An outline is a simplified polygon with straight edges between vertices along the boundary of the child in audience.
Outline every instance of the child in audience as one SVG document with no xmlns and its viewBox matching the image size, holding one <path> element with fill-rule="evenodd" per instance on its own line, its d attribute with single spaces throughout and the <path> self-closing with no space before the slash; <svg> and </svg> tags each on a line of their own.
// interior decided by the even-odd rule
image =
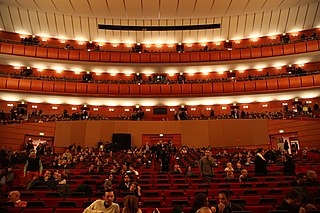
<svg viewBox="0 0 320 213">
<path fill-rule="evenodd" d="M 233 174 L 234 170 L 232 166 L 231 162 L 228 162 L 227 165 L 227 167 L 225 168 L 227 180 L 228 179 L 234 178 L 234 172 Z"/>
</svg>

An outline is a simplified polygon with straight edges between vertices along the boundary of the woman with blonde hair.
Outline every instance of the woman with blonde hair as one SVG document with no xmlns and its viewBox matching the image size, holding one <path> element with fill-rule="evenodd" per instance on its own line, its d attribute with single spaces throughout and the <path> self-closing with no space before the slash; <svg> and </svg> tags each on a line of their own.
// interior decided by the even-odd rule
<svg viewBox="0 0 320 213">
<path fill-rule="evenodd" d="M 126 197 L 125 195 L 124 202 L 124 207 L 122 211 L 122 213 L 142 213 L 142 211 L 138 208 L 139 204 L 137 197 L 133 195 L 127 195 Z"/>
</svg>

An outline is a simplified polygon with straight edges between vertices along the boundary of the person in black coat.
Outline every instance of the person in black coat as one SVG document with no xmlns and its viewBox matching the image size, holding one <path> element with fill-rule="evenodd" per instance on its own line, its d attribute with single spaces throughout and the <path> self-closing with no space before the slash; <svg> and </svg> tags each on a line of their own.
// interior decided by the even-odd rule
<svg viewBox="0 0 320 213">
<path fill-rule="evenodd" d="M 290 155 L 288 154 L 284 156 L 283 161 L 283 166 L 284 166 L 283 170 L 285 175 L 295 175 L 295 165 L 294 161 Z"/>
<path fill-rule="evenodd" d="M 226 190 L 221 190 L 223 191 L 220 191 L 218 196 L 219 198 L 219 203 L 217 207 L 218 208 L 212 208 L 212 212 L 223 213 L 231 213 L 234 211 L 244 211 L 242 207 L 241 206 L 237 204 L 231 203 L 230 198 L 231 197 L 230 193 Z"/>
<path fill-rule="evenodd" d="M 263 155 L 264 152 L 262 148 L 259 148 L 257 151 L 256 157 L 255 158 L 254 167 L 255 171 L 255 175 L 260 176 L 266 176 L 267 174 L 267 162 Z"/>
</svg>

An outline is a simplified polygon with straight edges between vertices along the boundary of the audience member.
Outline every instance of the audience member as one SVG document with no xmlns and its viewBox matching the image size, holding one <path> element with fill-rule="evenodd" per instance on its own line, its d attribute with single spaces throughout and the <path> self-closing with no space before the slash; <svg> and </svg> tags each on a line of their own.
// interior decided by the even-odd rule
<svg viewBox="0 0 320 213">
<path fill-rule="evenodd" d="M 290 175 L 295 175 L 295 164 L 292 157 L 288 154 L 285 154 L 283 158 L 283 163 L 284 169 L 283 167 L 284 174 L 289 176 Z"/>
<path fill-rule="evenodd" d="M 104 200 L 99 199 L 95 201 L 82 212 L 85 213 L 95 213 L 99 212 L 114 213 L 120 213 L 120 208 L 118 204 L 114 203 L 113 203 L 115 196 L 115 194 L 113 190 L 111 189 L 107 189 L 104 196 Z"/>
<path fill-rule="evenodd" d="M 27 202 L 25 201 L 21 201 L 20 198 L 20 192 L 18 191 L 11 191 L 8 196 L 8 200 L 9 202 L 13 202 L 15 207 L 25 207 L 27 206 Z"/>
<path fill-rule="evenodd" d="M 287 193 L 285 198 L 283 202 L 281 204 L 277 209 L 280 210 L 286 210 L 291 213 L 304 213 L 305 211 L 305 209 L 300 205 L 301 201 L 301 196 L 297 191 L 293 190 Z"/>
<path fill-rule="evenodd" d="M 233 211 L 243 211 L 243 209 L 240 205 L 232 203 L 231 204 L 230 197 L 231 197 L 229 192 L 225 190 L 221 190 L 223 191 L 220 191 L 218 196 L 219 200 L 219 204 L 218 204 L 217 208 L 213 208 L 213 212 L 224 213 L 231 213 Z"/>
<path fill-rule="evenodd" d="M 213 167 L 216 165 L 213 158 L 212 159 L 212 154 L 210 150 L 206 150 L 205 152 L 205 156 L 200 159 L 200 173 L 205 181 L 209 181 L 214 175 Z"/>
<path fill-rule="evenodd" d="M 24 177 L 26 177 L 27 181 L 30 181 L 42 174 L 43 167 L 42 164 L 41 159 L 38 157 L 37 157 L 35 152 L 31 152 L 27 161 L 24 168 Z"/>
<path fill-rule="evenodd" d="M 317 175 L 315 171 L 311 170 L 308 170 L 307 173 L 307 177 L 306 184 L 309 186 L 318 186 L 320 185 L 318 179 L 317 180 Z"/>
<path fill-rule="evenodd" d="M 205 207 L 209 207 L 209 203 L 207 195 L 203 193 L 198 193 L 197 195 L 196 193 L 195 199 L 192 205 L 192 207 L 190 211 L 190 213 L 196 213 L 200 208 Z"/>
<path fill-rule="evenodd" d="M 241 175 L 239 177 L 239 182 L 247 182 L 248 180 L 248 171 L 245 169 L 244 168 L 241 172 Z"/>
<path fill-rule="evenodd" d="M 232 166 L 232 164 L 233 163 L 229 162 L 228 161 L 227 166 L 224 171 L 226 172 L 226 177 L 227 179 L 231 179 L 234 178 L 234 172 L 233 174 L 234 170 Z"/>
<path fill-rule="evenodd" d="M 256 157 L 255 158 L 254 167 L 255 171 L 255 175 L 259 176 L 263 176 L 267 175 L 267 162 L 263 155 L 264 152 L 262 148 L 259 148 L 257 151 Z"/>
<path fill-rule="evenodd" d="M 126 197 L 125 195 L 124 202 L 124 207 L 122 211 L 122 213 L 142 213 L 141 209 L 139 209 L 139 203 L 137 197 L 133 195 L 127 195 Z"/>
</svg>

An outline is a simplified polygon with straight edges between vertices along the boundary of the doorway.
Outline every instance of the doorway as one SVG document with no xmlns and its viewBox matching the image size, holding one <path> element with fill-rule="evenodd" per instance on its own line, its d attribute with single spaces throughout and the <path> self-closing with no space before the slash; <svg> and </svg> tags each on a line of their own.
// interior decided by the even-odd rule
<svg viewBox="0 0 320 213">
<path fill-rule="evenodd" d="M 148 142 L 150 146 L 151 146 L 160 142 L 166 143 L 164 142 L 172 141 L 174 145 L 178 148 L 182 147 L 181 146 L 181 134 L 143 134 L 142 137 L 142 145 L 145 145 L 147 141 Z"/>
<path fill-rule="evenodd" d="M 270 135 L 270 143 L 271 149 L 276 149 L 282 151 L 284 150 L 284 145 L 287 140 L 289 146 L 288 153 L 291 154 L 292 152 L 292 148 L 294 148 L 297 150 L 301 149 L 300 148 L 298 137 L 298 132 L 292 132 L 290 133 L 286 133 Z"/>
</svg>

